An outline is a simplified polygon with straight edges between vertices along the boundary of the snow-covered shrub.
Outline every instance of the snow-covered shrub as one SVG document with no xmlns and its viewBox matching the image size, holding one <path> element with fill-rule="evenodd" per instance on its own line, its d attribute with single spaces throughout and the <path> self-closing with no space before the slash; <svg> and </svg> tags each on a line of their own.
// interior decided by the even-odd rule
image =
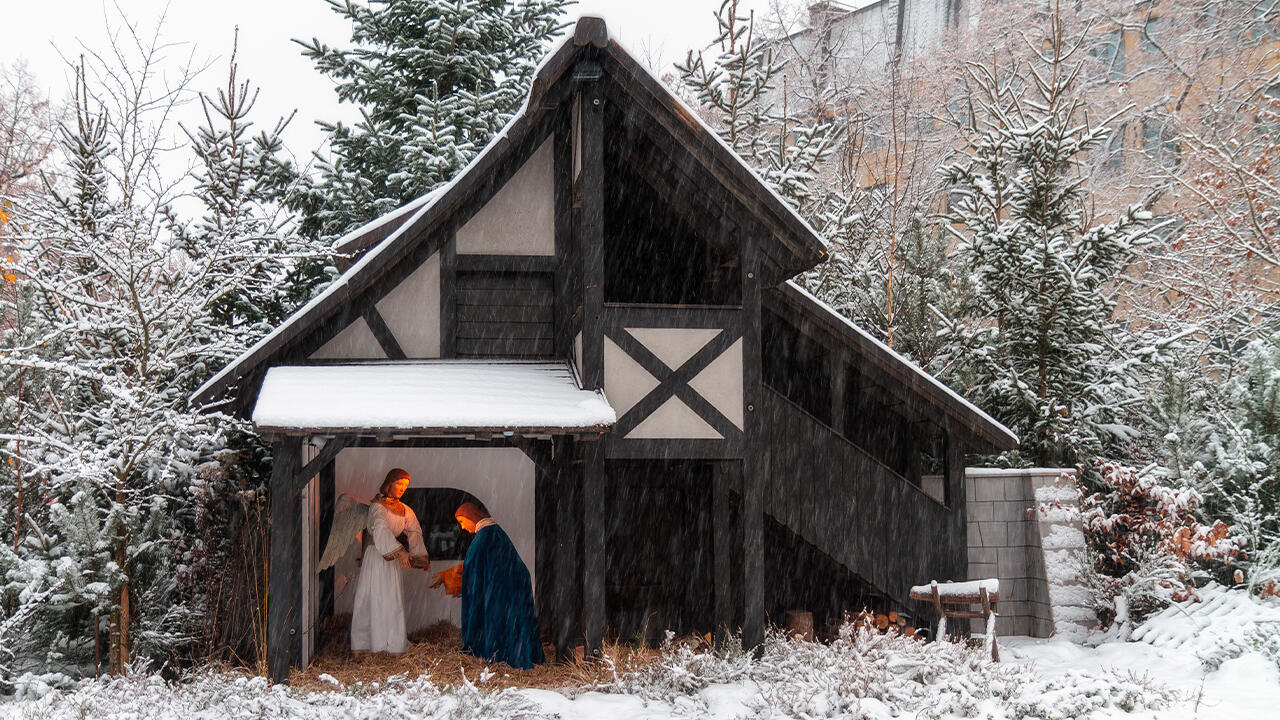
<svg viewBox="0 0 1280 720">
<path fill-rule="evenodd" d="M 190 674 L 181 682 L 168 683 L 155 674 L 86 680 L 69 690 L 54 690 L 19 707 L 25 720 L 78 720 L 89 717 L 105 720 L 145 717 L 157 720 L 227 720 L 270 718 L 311 718 L 322 720 L 354 718 L 446 720 L 495 720 L 547 718 L 538 706 L 512 689 L 491 692 L 468 683 L 453 687 L 441 687 L 425 676 L 410 680 L 395 676 L 383 682 L 326 692 L 297 690 L 284 685 L 271 685 L 261 678 L 204 671 Z"/>
<path fill-rule="evenodd" d="M 1106 622 L 1116 617 L 1115 598 L 1121 597 L 1128 613 L 1137 620 L 1174 601 L 1184 600 L 1194 592 L 1193 581 L 1198 567 L 1205 564 L 1230 564 L 1239 557 L 1242 540 L 1225 522 L 1202 523 L 1197 516 L 1204 499 L 1196 489 L 1166 485 L 1163 476 L 1156 468 L 1136 469 L 1116 462 L 1098 461 L 1097 468 L 1102 488 L 1083 497 L 1081 508 L 1081 521 L 1094 555 L 1096 570 L 1086 578 L 1095 593 L 1095 604 Z"/>
<path fill-rule="evenodd" d="M 769 633 L 757 656 L 743 652 L 740 645 L 730 644 L 723 650 L 699 649 L 686 645 L 668 646 L 661 660 L 632 672 L 623 672 L 596 689 L 614 693 L 634 695 L 700 716 L 710 712 L 704 692 L 713 685 L 748 685 L 756 690 L 747 704 L 753 718 L 971 717 L 1073 717 L 1054 710 L 1059 707 L 1094 709 L 1103 707 L 1134 708 L 1163 708 L 1173 696 L 1142 678 L 1126 678 L 1080 673 L 1055 681 L 1043 679 L 1026 666 L 992 663 L 989 649 L 945 641 L 929 643 L 891 631 L 884 634 L 865 624 L 845 624 L 835 642 L 825 644 L 796 640 L 777 630 Z"/>
</svg>

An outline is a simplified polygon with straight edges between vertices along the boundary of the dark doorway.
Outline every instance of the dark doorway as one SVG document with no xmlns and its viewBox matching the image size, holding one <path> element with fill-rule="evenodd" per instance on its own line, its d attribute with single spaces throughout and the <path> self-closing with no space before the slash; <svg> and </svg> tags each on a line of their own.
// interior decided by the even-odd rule
<svg viewBox="0 0 1280 720">
<path fill-rule="evenodd" d="M 711 631 L 714 596 L 711 515 L 713 464 L 706 461 L 625 461 L 608 461 L 605 478 L 608 484 L 606 610 L 610 634 L 625 642 L 660 642 L 668 629 L 680 635 Z"/>
</svg>

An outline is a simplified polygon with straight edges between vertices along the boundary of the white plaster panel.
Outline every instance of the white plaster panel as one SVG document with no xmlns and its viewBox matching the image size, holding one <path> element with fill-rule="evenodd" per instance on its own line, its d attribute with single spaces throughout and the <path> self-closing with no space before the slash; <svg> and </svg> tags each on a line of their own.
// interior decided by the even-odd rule
<svg viewBox="0 0 1280 720">
<path fill-rule="evenodd" d="M 440 254 L 434 253 L 424 263 L 378 302 L 376 307 L 408 359 L 440 358 Z"/>
<path fill-rule="evenodd" d="M 620 418 L 624 414 L 658 385 L 660 382 L 606 336 L 604 349 L 605 393 L 609 402 Z"/>
<path fill-rule="evenodd" d="M 310 359 L 386 359 L 386 354 L 363 318 L 358 318 L 336 335 L 320 348 L 309 356 Z"/>
<path fill-rule="evenodd" d="M 673 370 L 677 369 L 709 342 L 723 331 L 717 328 L 625 328 L 631 335 Z"/>
<path fill-rule="evenodd" d="M 691 380 L 689 385 L 707 400 L 739 429 L 744 428 L 743 389 L 743 364 L 742 355 L 743 341 L 739 339 Z"/>
<path fill-rule="evenodd" d="M 672 397 L 626 435 L 626 439 L 723 439 L 718 432 L 677 397 Z"/>
<path fill-rule="evenodd" d="M 509 536 L 530 571 L 531 580 L 536 579 L 534 505 L 535 466 L 521 450 L 512 448 L 345 448 L 335 460 L 337 494 L 347 493 L 362 502 L 369 502 L 390 468 L 401 467 L 412 475 L 410 487 L 454 488 L 469 492 L 482 502 Z M 434 574 L 458 563 L 449 561 L 432 564 L 430 572 L 412 571 L 406 573 L 404 587 L 407 626 L 410 633 L 442 620 L 460 625 L 460 600 L 428 587 Z M 354 583 L 359 571 L 356 561 L 360 546 L 355 543 L 335 567 L 335 613 L 351 613 L 355 592 Z"/>
<path fill-rule="evenodd" d="M 459 254 L 550 256 L 555 255 L 554 230 L 553 138 L 548 138 L 488 202 L 456 232 L 456 249 Z"/>
</svg>

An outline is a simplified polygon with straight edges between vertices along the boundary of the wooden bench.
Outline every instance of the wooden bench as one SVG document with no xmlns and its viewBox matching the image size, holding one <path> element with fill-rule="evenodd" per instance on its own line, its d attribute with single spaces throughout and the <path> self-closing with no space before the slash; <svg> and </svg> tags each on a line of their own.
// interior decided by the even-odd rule
<svg viewBox="0 0 1280 720">
<path fill-rule="evenodd" d="M 912 600 L 928 602 L 932 604 L 939 618 L 936 636 L 939 640 L 945 636 L 948 618 L 969 619 L 984 619 L 986 623 L 986 643 L 990 646 L 992 661 L 999 662 L 998 648 L 996 642 L 996 608 L 999 598 L 999 579 L 991 578 L 964 582 L 939 583 L 934 581 L 927 585 L 912 587 L 909 595 Z M 970 609 L 974 605 L 979 605 L 979 610 Z"/>
</svg>

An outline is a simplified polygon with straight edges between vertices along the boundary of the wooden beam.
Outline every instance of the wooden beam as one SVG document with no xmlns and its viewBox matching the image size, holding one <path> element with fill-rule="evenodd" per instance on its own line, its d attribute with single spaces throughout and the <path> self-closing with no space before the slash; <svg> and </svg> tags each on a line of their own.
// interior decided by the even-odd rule
<svg viewBox="0 0 1280 720">
<path fill-rule="evenodd" d="M 729 463 L 715 463 L 713 470 L 713 498 L 712 502 L 714 606 L 713 619 L 716 642 L 722 645 L 731 637 L 734 630 L 734 605 L 732 557 L 733 553 L 731 545 L 736 540 L 731 521 L 733 516 L 732 499 L 730 490 Z"/>
<path fill-rule="evenodd" d="M 287 682 L 290 669 L 301 657 L 300 609 L 301 605 L 301 570 L 300 508 L 295 484 L 301 470 L 301 439 L 283 438 L 273 443 L 273 456 L 270 511 L 271 517 L 270 539 L 271 545 L 268 580 L 268 618 L 267 663 L 270 676 L 274 682 Z"/>
<path fill-rule="evenodd" d="M 582 205 L 577 237 L 582 256 L 583 297 L 584 309 L 582 378 L 585 390 L 603 388 L 603 327 L 604 269 L 603 265 L 604 181 L 604 124 L 603 97 L 598 82 L 583 82 L 579 96 L 581 105 L 582 171 L 579 179 Z"/>
<path fill-rule="evenodd" d="M 556 460 L 554 485 L 555 501 L 553 576 L 556 581 L 552 593 L 552 636 L 557 662 L 574 662 L 574 645 L 578 634 L 581 602 L 579 552 L 582 518 L 579 507 L 582 466 L 574 457 L 579 445 L 568 438 L 558 437 L 554 439 Z"/>
<path fill-rule="evenodd" d="M 407 357 L 391 330 L 372 302 L 364 308 L 363 317 L 370 330 L 388 358 L 392 360 L 403 360 Z"/>
<path fill-rule="evenodd" d="M 583 564 L 582 617 L 585 646 L 584 657 L 588 662 L 598 660 L 602 657 L 606 620 L 605 574 L 606 570 L 606 518 L 604 454 L 601 442 L 581 443 L 584 465 L 582 492 L 584 535 L 582 545 Z"/>
<path fill-rule="evenodd" d="M 348 446 L 351 442 L 351 436 L 340 435 L 327 440 L 316 456 L 303 467 L 299 468 L 296 475 L 289 480 L 288 491 L 293 496 L 299 495 L 311 478 L 320 473 L 322 469 L 331 463 L 342 449 Z"/>
<path fill-rule="evenodd" d="M 743 568 L 742 573 L 742 630 L 744 647 L 752 651 L 764 640 L 764 483 L 769 471 L 770 457 L 766 434 L 769 429 L 763 426 L 762 394 L 761 300 L 762 292 L 759 270 L 759 239 L 755 232 L 745 239 L 742 269 L 743 277 L 743 364 L 745 396 L 743 482 L 741 514 Z"/>
</svg>

